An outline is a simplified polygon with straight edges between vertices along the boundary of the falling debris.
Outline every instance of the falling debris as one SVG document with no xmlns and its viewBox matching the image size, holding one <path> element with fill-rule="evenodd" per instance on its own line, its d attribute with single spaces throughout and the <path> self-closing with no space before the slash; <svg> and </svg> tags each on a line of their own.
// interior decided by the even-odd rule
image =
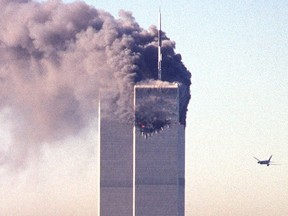
<svg viewBox="0 0 288 216">
<path fill-rule="evenodd" d="M 149 134 L 156 133 L 162 130 L 167 126 L 168 127 L 171 123 L 172 122 L 168 119 L 167 119 L 164 117 L 162 112 L 154 112 L 150 114 L 149 112 L 145 112 L 145 111 L 142 112 L 138 110 L 136 114 L 136 118 L 135 122 L 136 127 L 139 129 L 141 133 L 145 134 Z"/>
</svg>

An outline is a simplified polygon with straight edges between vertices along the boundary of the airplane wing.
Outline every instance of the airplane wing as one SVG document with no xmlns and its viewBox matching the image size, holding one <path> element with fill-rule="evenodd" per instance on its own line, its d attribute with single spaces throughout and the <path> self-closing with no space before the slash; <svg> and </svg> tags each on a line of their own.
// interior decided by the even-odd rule
<svg viewBox="0 0 288 216">
<path fill-rule="evenodd" d="M 254 157 L 257 161 L 261 161 L 255 157 Z"/>
<path fill-rule="evenodd" d="M 280 165 L 282 164 L 270 163 L 268 164 L 271 165 Z"/>
</svg>

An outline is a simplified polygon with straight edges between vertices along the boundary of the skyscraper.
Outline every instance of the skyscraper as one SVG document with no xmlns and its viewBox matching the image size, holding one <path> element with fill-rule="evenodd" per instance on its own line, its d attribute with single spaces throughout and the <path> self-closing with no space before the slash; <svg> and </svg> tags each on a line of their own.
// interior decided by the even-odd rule
<svg viewBox="0 0 288 216">
<path fill-rule="evenodd" d="M 105 113 L 104 108 L 100 106 L 99 113 L 99 127 L 98 125 L 99 133 L 99 168 L 99 195 L 98 216 L 133 216 L 133 137 L 133 124 L 120 122 L 119 119 L 102 114 Z"/>
<path fill-rule="evenodd" d="M 184 210 L 185 142 L 184 125 L 179 122 L 179 93 L 180 89 L 178 84 L 167 83 L 163 82 L 155 82 L 151 84 L 139 85 L 135 85 L 134 90 L 134 108 L 135 120 L 134 124 L 124 123 L 102 117 L 100 112 L 100 123 L 99 127 L 100 131 L 100 216 L 121 216 L 125 215 L 142 216 L 184 216 Z"/>
<path fill-rule="evenodd" d="M 101 115 L 106 110 L 100 107 L 99 120 L 99 125 L 100 143 L 99 156 L 100 160 L 99 215 L 106 216 L 184 216 L 185 200 L 185 122 L 187 107 L 190 97 L 189 87 L 190 83 L 190 74 L 183 65 L 176 67 L 176 71 L 186 71 L 180 75 L 172 72 L 175 68 L 166 66 L 167 73 L 164 80 L 177 80 L 177 83 L 166 82 L 162 81 L 162 59 L 161 46 L 162 42 L 161 19 L 161 14 L 159 10 L 158 49 L 158 81 L 148 81 L 134 86 L 133 114 L 134 118 L 133 123 L 126 121 L 120 121 L 115 117 L 108 115 Z M 174 64 L 180 60 L 182 59 L 178 55 L 175 59 Z"/>
<path fill-rule="evenodd" d="M 140 216 L 184 216 L 184 186 L 185 164 L 185 148 L 184 125 L 179 123 L 179 89 L 178 84 L 167 84 L 163 83 L 161 86 L 157 85 L 136 85 L 134 91 L 135 119 L 133 146 L 134 148 L 134 201 L 135 215 Z"/>
</svg>

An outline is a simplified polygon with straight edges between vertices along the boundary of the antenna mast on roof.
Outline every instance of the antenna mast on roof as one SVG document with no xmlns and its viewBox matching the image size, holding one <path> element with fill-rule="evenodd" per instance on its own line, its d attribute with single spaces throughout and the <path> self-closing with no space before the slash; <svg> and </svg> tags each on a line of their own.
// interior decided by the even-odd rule
<svg viewBox="0 0 288 216">
<path fill-rule="evenodd" d="M 162 40 L 161 23 L 161 9 L 159 8 L 158 28 L 158 80 L 162 80 L 162 54 L 161 52 Z"/>
</svg>

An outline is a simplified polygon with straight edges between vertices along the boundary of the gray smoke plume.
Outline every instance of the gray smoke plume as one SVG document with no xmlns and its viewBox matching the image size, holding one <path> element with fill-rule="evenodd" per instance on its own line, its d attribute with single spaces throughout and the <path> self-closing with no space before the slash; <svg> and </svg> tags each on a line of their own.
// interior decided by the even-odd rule
<svg viewBox="0 0 288 216">
<path fill-rule="evenodd" d="M 12 143 L 6 151 L 0 146 L 0 163 L 12 162 L 18 166 L 31 154 L 40 151 L 42 143 L 52 143 L 72 135 L 76 135 L 89 125 L 91 117 L 97 116 L 98 97 L 100 90 L 106 100 L 107 113 L 112 113 L 120 119 L 129 121 L 134 119 L 131 104 L 134 83 L 146 80 L 157 79 L 157 30 L 155 26 L 151 26 L 148 30 L 143 29 L 135 22 L 134 18 L 130 12 L 120 11 L 117 19 L 105 11 L 96 9 L 81 2 L 64 4 L 60 1 L 49 1 L 41 3 L 28 0 L 0 0 L 0 113 L 8 109 L 10 114 L 5 116 L 11 123 Z M 189 86 L 191 74 L 182 63 L 180 55 L 174 52 L 175 44 L 163 32 L 162 36 L 163 43 L 162 47 L 163 57 L 162 69 L 163 73 L 163 80 L 180 83 L 183 89 L 182 93 L 180 122 L 185 124 L 187 106 L 190 98 Z"/>
</svg>

